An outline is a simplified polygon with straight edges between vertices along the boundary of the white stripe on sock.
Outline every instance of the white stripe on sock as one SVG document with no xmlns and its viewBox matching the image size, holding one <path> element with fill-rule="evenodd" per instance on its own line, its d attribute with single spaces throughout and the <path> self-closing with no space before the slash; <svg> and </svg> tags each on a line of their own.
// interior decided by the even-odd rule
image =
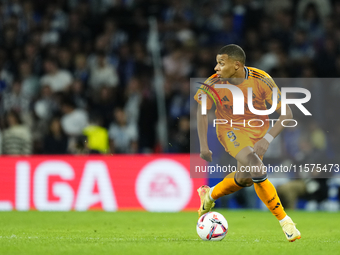
<svg viewBox="0 0 340 255">
<path fill-rule="evenodd" d="M 211 197 L 212 192 L 215 187 L 216 186 L 210 188 L 209 197 L 211 201 L 215 201 L 216 200 Z"/>
<path fill-rule="evenodd" d="M 286 220 L 290 218 L 287 214 L 282 220 L 279 220 L 280 224 L 281 223 Z"/>
</svg>

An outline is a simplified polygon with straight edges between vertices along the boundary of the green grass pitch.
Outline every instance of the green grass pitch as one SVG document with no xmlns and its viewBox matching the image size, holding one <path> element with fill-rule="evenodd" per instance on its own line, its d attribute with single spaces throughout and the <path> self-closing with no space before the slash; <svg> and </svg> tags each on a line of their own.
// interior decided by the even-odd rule
<svg viewBox="0 0 340 255">
<path fill-rule="evenodd" d="M 225 216 L 229 224 L 229 231 L 225 239 L 219 242 L 205 242 L 200 240 L 196 233 L 197 212 L 165 213 L 131 212 L 117 212 L 113 213 L 93 211 L 87 212 L 0 212 L 0 255 L 13 254 L 33 255 L 42 254 L 125 254 L 169 254 L 173 255 L 182 254 L 188 255 L 195 254 L 240 254 L 244 255 L 255 254 L 259 255 L 268 254 L 294 254 L 298 255 L 309 254 L 340 254 L 340 213 L 326 213 L 322 212 L 312 213 L 297 211 L 289 212 L 302 234 L 302 239 L 290 243 L 286 240 L 278 222 L 269 212 L 216 210 Z"/>
</svg>

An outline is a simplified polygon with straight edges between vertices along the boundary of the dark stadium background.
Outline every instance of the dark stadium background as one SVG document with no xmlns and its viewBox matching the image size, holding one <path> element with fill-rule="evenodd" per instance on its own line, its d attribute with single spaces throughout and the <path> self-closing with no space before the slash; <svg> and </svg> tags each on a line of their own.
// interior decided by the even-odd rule
<svg viewBox="0 0 340 255">
<path fill-rule="evenodd" d="M 213 0 L 209 1 L 151 0 L 72 0 L 48 1 L 2 0 L 0 6 L 0 152 L 4 157 L 0 158 L 2 191 L 3 210 L 37 208 L 35 202 L 24 202 L 16 208 L 14 204 L 14 186 L 27 182 L 14 175 L 23 172 L 22 178 L 32 178 L 35 167 L 42 162 L 52 159 L 67 162 L 74 169 L 76 177 L 71 187 L 76 190 L 85 163 L 92 159 L 105 161 L 108 166 L 111 178 L 119 180 L 114 186 L 123 191 L 116 192 L 118 208 L 141 208 L 134 194 L 136 176 L 145 165 L 153 160 L 170 159 L 188 167 L 190 145 L 190 107 L 190 77 L 209 77 L 214 71 L 216 53 L 221 46 L 232 43 L 238 44 L 243 47 L 247 55 L 246 65 L 262 69 L 275 78 L 335 78 L 340 76 L 340 2 L 327 0 L 278 1 L 274 0 Z M 340 163 L 340 123 L 337 114 L 339 106 L 340 86 L 336 82 L 311 89 L 325 104 L 320 103 L 319 115 L 322 121 L 304 122 L 303 129 L 285 130 L 276 143 L 279 153 L 268 158 L 281 163 L 285 160 L 292 162 L 310 161 L 319 159 L 327 163 Z M 299 188 L 297 204 L 285 204 L 286 207 L 313 210 L 339 210 L 339 181 L 330 177 L 326 179 L 300 180 L 296 184 Z M 150 187 L 161 197 L 177 196 L 179 181 L 172 187 L 172 181 L 177 176 L 168 176 L 164 173 L 150 177 Z M 261 207 L 252 188 L 239 193 L 227 200 L 220 201 L 219 206 L 235 208 L 244 207 L 253 208 Z M 215 184 L 219 179 L 192 181 L 190 206 L 180 205 L 178 209 L 199 207 L 195 191 L 201 183 Z M 68 181 L 54 172 L 49 185 L 61 180 Z M 30 166 L 21 168 L 17 164 L 24 160 Z M 58 197 L 49 189 L 49 197 L 57 201 Z M 170 185 L 169 191 L 162 190 L 163 185 Z M 154 209 L 141 206 L 145 209 L 162 211 L 162 207 Z M 276 185 L 290 183 L 287 179 Z M 71 157 L 64 154 L 76 155 L 80 157 Z M 130 189 L 128 196 L 123 190 Z M 31 193 L 33 188 L 26 188 Z"/>
</svg>

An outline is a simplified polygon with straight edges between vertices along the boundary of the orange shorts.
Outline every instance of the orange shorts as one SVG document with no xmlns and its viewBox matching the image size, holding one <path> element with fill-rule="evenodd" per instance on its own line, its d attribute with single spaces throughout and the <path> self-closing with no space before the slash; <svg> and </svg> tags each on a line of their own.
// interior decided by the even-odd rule
<svg viewBox="0 0 340 255">
<path fill-rule="evenodd" d="M 220 142 L 228 153 L 233 157 L 235 158 L 238 153 L 244 148 L 248 146 L 252 147 L 253 148 L 256 142 L 262 139 L 262 137 L 256 138 L 249 137 L 249 135 L 245 130 L 234 128 L 223 128 L 219 129 L 216 129 L 217 136 Z M 260 157 L 261 159 L 264 157 Z"/>
</svg>

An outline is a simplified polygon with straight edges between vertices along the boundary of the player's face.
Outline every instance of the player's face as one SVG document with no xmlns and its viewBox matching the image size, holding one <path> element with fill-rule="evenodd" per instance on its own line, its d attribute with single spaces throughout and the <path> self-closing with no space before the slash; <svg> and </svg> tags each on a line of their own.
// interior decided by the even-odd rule
<svg viewBox="0 0 340 255">
<path fill-rule="evenodd" d="M 229 58 L 227 54 L 218 54 L 216 58 L 217 64 L 214 69 L 216 72 L 219 78 L 232 78 L 235 74 L 236 72 L 239 68 L 239 62 Z"/>
</svg>

